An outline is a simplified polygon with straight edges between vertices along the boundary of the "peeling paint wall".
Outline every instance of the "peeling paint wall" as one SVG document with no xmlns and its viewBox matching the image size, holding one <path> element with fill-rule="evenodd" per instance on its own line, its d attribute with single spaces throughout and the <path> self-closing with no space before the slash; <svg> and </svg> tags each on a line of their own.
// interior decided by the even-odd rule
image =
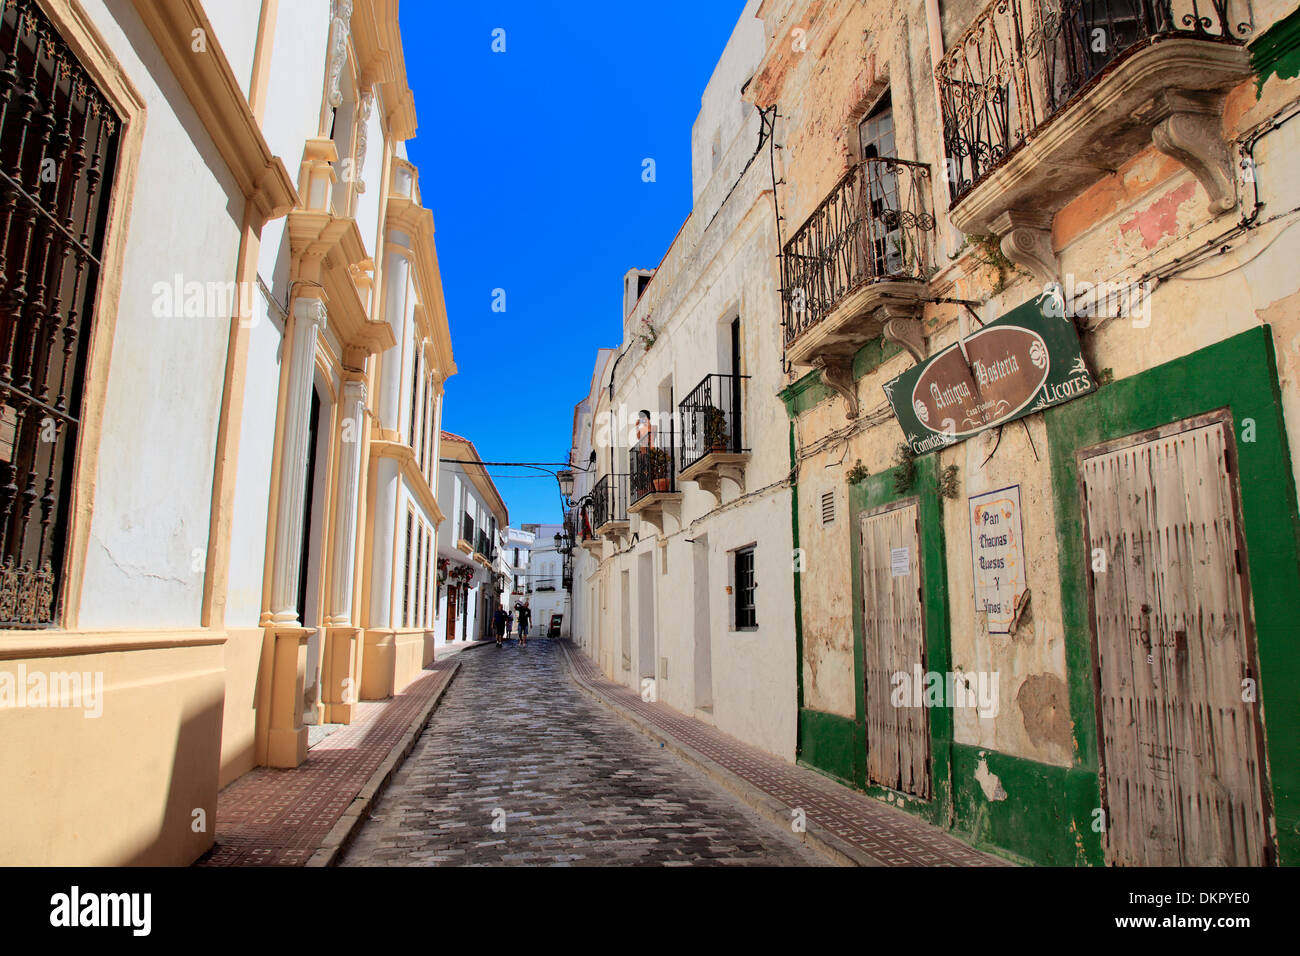
<svg viewBox="0 0 1300 956">
<path fill-rule="evenodd" d="M 1066 633 L 1057 499 L 1045 419 L 1040 413 L 933 454 L 937 470 L 957 466 L 956 498 L 942 500 L 952 669 L 998 674 L 998 711 L 992 718 L 961 707 L 953 711 L 954 785 L 958 829 L 1029 857 L 1054 862 L 1096 862 L 1101 858 L 1088 816 L 1097 786 L 1095 744 L 1080 753 L 1078 741 L 1095 739 L 1091 710 L 1081 717 L 1071 712 L 1071 689 L 1093 678 L 1072 664 L 1089 634 Z M 1117 381 L 1183 358 L 1266 322 L 1274 337 L 1287 439 L 1293 451 L 1300 440 L 1300 273 L 1300 230 L 1291 229 L 1300 193 L 1294 171 L 1300 140 L 1299 118 L 1262 137 L 1254 149 L 1254 181 L 1238 184 L 1238 209 L 1214 217 L 1203 185 L 1181 163 L 1151 146 L 1116 160 L 1116 170 L 1081 192 L 1054 217 L 1051 236 L 1063 283 L 1150 281 L 1150 294 L 1129 317 L 1103 306 L 1081 321 L 1083 355 L 1102 381 Z M 860 109 L 890 85 L 900 156 L 942 172 L 945 160 L 931 82 L 923 6 L 775 1 L 763 4 L 770 50 L 749 92 L 759 103 L 777 103 L 785 119 L 781 199 L 787 238 L 826 196 L 852 160 L 851 135 Z M 862 411 L 856 427 L 846 416 L 846 402 L 802 368 L 792 371 L 786 393 L 801 451 L 798 475 L 799 536 L 808 558 L 802 593 L 804 705 L 823 714 L 862 719 L 855 711 L 854 615 L 849 557 L 859 545 L 847 511 L 847 474 L 857 461 L 873 476 L 890 470 L 902 432 L 885 405 L 881 386 L 914 363 L 907 353 L 874 355 L 870 345 L 858 354 L 855 387 Z M 1013 635 L 991 635 L 975 606 L 968 498 L 1011 485 L 1019 485 L 1030 605 Z M 981 263 L 947 222 L 949 196 L 941 174 L 934 180 L 936 227 L 932 296 L 972 300 L 978 321 L 989 322 L 1043 292 L 1041 283 L 1014 269 Z M 1227 95 L 1222 126 L 1226 138 L 1236 139 L 1300 98 L 1300 80 L 1269 76 L 1257 98 L 1255 81 L 1245 81 Z M 960 306 L 931 302 L 921 314 L 930 356 L 958 339 Z M 1034 802 L 1053 788 L 1067 788 L 1071 819 L 1057 820 L 1062 833 L 1033 836 Z M 984 3 L 943 4 L 945 42 L 951 44 Z M 1229 236 L 1191 267 L 1163 281 L 1158 275 L 1221 235 Z M 1256 183 L 1261 204 L 1256 228 L 1247 236 L 1230 233 L 1253 202 Z M 1255 8 L 1256 36 L 1288 12 L 1272 2 Z M 835 522 L 823 526 L 821 497 L 829 493 L 837 504 Z M 790 46 L 798 29 L 808 44 L 802 55 Z M 1295 513 L 1296 503 L 1279 502 L 1280 514 Z"/>
</svg>

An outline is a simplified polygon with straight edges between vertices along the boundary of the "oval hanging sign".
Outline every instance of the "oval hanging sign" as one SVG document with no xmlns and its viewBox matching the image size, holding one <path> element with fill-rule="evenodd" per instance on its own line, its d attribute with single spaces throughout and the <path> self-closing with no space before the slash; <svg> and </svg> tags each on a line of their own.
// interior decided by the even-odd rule
<svg viewBox="0 0 1300 956">
<path fill-rule="evenodd" d="M 920 454 L 961 441 L 984 430 L 1089 393 L 1097 388 L 1083 359 L 1072 319 L 1044 312 L 1042 298 L 1023 305 L 963 340 L 965 351 L 956 343 L 884 385 L 884 391 L 914 453 Z"/>
<path fill-rule="evenodd" d="M 1051 361 L 1045 341 L 1038 333 L 1022 327 L 1003 326 L 985 328 L 966 339 L 966 358 L 955 345 L 939 355 L 924 369 L 912 390 L 912 408 L 922 424 L 957 438 L 967 437 L 1010 417 L 1030 403 L 1047 378 Z"/>
</svg>

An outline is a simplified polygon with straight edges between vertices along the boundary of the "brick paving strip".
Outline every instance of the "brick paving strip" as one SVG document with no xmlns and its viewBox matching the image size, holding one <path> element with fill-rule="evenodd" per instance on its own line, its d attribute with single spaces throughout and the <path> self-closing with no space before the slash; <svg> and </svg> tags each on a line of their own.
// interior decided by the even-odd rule
<svg viewBox="0 0 1300 956">
<path fill-rule="evenodd" d="M 453 656 L 427 666 L 425 674 L 389 700 L 359 703 L 354 721 L 313 746 L 304 762 L 295 769 L 256 768 L 231 783 L 218 794 L 215 847 L 195 865 L 207 866 L 332 866 L 421 734 L 461 665 Z"/>
<path fill-rule="evenodd" d="M 628 688 L 608 680 L 591 659 L 568 641 L 563 641 L 564 653 L 574 683 L 678 756 L 691 763 L 774 823 L 790 828 L 796 809 L 802 809 L 806 817 L 805 843 L 839 864 L 866 866 L 1010 866 L 1007 861 L 979 852 L 934 825 L 834 782 L 812 770 L 796 766 L 738 741 L 710 725 L 678 713 L 664 704 L 647 702 Z"/>
</svg>

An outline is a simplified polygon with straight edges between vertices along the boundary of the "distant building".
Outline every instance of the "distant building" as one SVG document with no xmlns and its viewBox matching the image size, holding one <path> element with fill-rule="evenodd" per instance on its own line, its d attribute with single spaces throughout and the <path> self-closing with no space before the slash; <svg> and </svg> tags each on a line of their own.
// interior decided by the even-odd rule
<svg viewBox="0 0 1300 956">
<path fill-rule="evenodd" d="M 528 578 L 530 562 L 530 553 L 536 539 L 535 533 L 515 528 L 506 528 L 504 534 L 501 571 L 506 576 L 507 586 L 502 595 L 502 606 L 511 611 L 516 604 L 525 600 L 527 596 Z"/>
<path fill-rule="evenodd" d="M 569 619 L 569 594 L 566 586 L 570 573 L 569 556 L 556 549 L 555 536 L 564 532 L 564 524 L 524 524 L 522 528 L 533 533 L 536 539 L 529 558 L 528 590 L 525 599 L 531 611 L 532 635 L 546 635 L 553 615 L 561 615 L 561 636 L 568 637 L 570 632 Z"/>
<path fill-rule="evenodd" d="M 477 451 L 468 439 L 443 431 L 442 436 L 442 458 L 439 482 L 440 506 L 449 519 L 448 533 L 438 538 L 438 590 L 435 632 L 443 642 L 488 639 L 491 635 L 491 616 L 510 584 L 501 563 L 502 533 L 508 526 L 508 510 Z"/>
</svg>

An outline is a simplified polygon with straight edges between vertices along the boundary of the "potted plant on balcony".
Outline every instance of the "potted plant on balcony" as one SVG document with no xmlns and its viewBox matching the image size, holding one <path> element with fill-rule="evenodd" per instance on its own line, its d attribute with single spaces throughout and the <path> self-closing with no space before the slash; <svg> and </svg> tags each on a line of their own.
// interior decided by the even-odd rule
<svg viewBox="0 0 1300 956">
<path fill-rule="evenodd" d="M 668 492 L 671 463 L 671 458 L 667 449 L 651 448 L 645 451 L 645 461 L 646 473 L 651 482 L 654 492 Z"/>
<path fill-rule="evenodd" d="M 727 420 L 724 410 L 715 406 L 710 406 L 705 409 L 704 420 L 704 431 L 705 445 L 711 452 L 723 452 L 727 449 L 730 437 Z"/>
</svg>

